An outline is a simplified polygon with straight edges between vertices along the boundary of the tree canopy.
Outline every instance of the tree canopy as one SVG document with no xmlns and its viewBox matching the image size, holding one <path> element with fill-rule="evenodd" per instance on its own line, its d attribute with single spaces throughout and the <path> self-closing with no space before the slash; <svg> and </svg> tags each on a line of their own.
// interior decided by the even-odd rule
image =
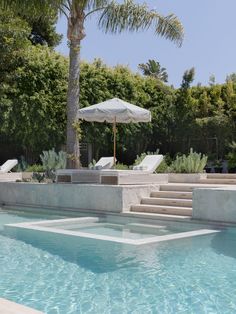
<svg viewBox="0 0 236 314">
<path fill-rule="evenodd" d="M 67 35 L 70 50 L 69 57 L 69 69 L 67 99 L 67 139 L 66 143 L 67 157 L 67 167 L 72 168 L 76 168 L 80 167 L 80 152 L 78 128 L 76 126 L 76 120 L 78 115 L 80 91 L 80 57 L 81 41 L 86 37 L 85 23 L 90 16 L 95 16 L 98 22 L 98 27 L 105 32 L 115 34 L 125 31 L 129 31 L 133 32 L 141 30 L 153 29 L 155 34 L 163 37 L 181 46 L 184 34 L 182 25 L 178 18 L 173 14 L 165 16 L 161 14 L 155 9 L 150 9 L 145 3 L 141 4 L 137 3 L 132 0 L 126 0 L 122 2 L 105 0 L 96 1 L 88 0 L 83 1 L 77 0 L 8 0 L 0 0 L 0 8 L 10 10 L 15 14 L 24 14 L 27 16 L 37 17 L 48 16 L 49 13 L 54 12 L 64 14 L 67 20 Z"/>
<path fill-rule="evenodd" d="M 39 44 L 44 45 L 48 45 L 49 47 L 53 47 L 57 46 L 60 42 L 62 38 L 62 35 L 58 34 L 56 31 L 56 24 L 58 17 L 58 13 L 54 10 L 51 11 L 53 12 L 48 12 L 48 14 L 43 16 L 35 17 L 36 16 L 22 15 L 20 13 L 20 17 L 27 22 L 31 30 L 29 38 L 30 40 L 34 45 Z"/>
<path fill-rule="evenodd" d="M 63 129 L 65 126 L 65 108 L 67 79 L 68 75 L 67 69 L 68 65 L 68 60 L 56 53 L 46 46 L 37 45 L 37 46 L 32 45 L 29 36 L 31 32 L 31 28 L 25 20 L 9 12 L 0 14 L 0 57 L 2 62 L 0 64 L 0 140 L 8 139 L 8 143 L 12 143 L 23 151 L 35 151 L 36 154 L 40 153 L 45 146 L 58 145 L 65 141 L 65 135 Z"/>
<path fill-rule="evenodd" d="M 155 151 L 158 147 L 162 153 L 168 153 L 173 156 L 178 152 L 188 152 L 190 147 L 208 154 L 213 153 L 212 158 L 221 158 L 228 152 L 228 143 L 232 142 L 236 133 L 235 123 L 236 111 L 236 84 L 231 81 L 221 85 L 217 84 L 210 86 L 198 86 L 175 89 L 164 84 L 151 77 L 145 77 L 131 72 L 127 67 L 119 66 L 112 68 L 107 66 L 100 60 L 96 60 L 92 63 L 82 62 L 80 79 L 81 93 L 81 107 L 94 104 L 113 97 L 118 97 L 132 103 L 151 110 L 152 114 L 152 122 L 141 124 L 118 124 L 118 160 L 129 164 L 135 159 L 136 155 L 146 151 Z M 66 106 L 66 82 L 68 74 L 67 66 L 68 60 L 45 47 L 31 45 L 21 58 L 22 63 L 13 71 L 9 73 L 8 80 L 0 90 L 0 102 L 1 122 L 0 133 L 2 138 L 6 138 L 20 148 L 21 153 L 26 155 L 30 153 L 36 158 L 41 151 L 55 147 L 59 149 L 65 144 Z M 112 153 L 112 125 L 104 123 L 98 123 L 80 122 L 82 141 L 93 144 L 94 158 Z"/>
<path fill-rule="evenodd" d="M 158 80 L 160 80 L 164 82 L 168 82 L 168 76 L 167 72 L 165 68 L 161 67 L 160 63 L 154 60 L 148 60 L 148 62 L 144 64 L 143 63 L 138 66 L 139 68 L 145 76 L 150 76 L 157 79 Z"/>
</svg>

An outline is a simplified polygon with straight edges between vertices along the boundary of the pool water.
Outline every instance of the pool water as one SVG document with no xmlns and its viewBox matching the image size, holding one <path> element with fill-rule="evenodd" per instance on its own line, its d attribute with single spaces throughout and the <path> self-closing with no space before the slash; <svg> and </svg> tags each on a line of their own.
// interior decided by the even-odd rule
<svg viewBox="0 0 236 314">
<path fill-rule="evenodd" d="M 161 235 L 170 234 L 171 232 L 163 226 L 144 227 L 144 225 L 138 224 L 121 224 L 123 225 L 112 223 L 105 223 L 99 222 L 97 223 L 93 223 L 81 224 L 81 223 L 72 227 L 70 225 L 57 227 L 63 229 L 67 230 L 83 232 L 96 235 L 102 235 L 109 236 L 126 239 L 143 239 L 152 237 L 156 237 L 157 235 Z"/>
<path fill-rule="evenodd" d="M 155 234 L 149 233 L 140 233 L 130 228 L 124 226 L 120 226 L 108 224 L 104 224 L 101 226 L 96 226 L 90 227 L 78 228 L 77 231 L 84 231 L 87 233 L 103 235 L 106 235 L 120 238 L 137 239 L 147 238 L 156 236 Z"/>
<path fill-rule="evenodd" d="M 236 230 L 231 228 L 215 234 L 159 243 L 145 246 L 129 246 L 125 244 L 85 239 L 63 240 L 63 236 L 55 241 L 48 241 L 46 235 L 37 238 L 30 237 L 28 233 L 19 240 L 0 234 L 0 296 L 42 311 L 48 314 L 69 314 L 90 313 L 125 314 L 133 313 L 137 314 L 150 313 L 170 314 L 175 313 L 236 313 Z M 22 222 L 22 217 L 10 215 L 8 223 L 17 221 Z"/>
<path fill-rule="evenodd" d="M 9 212 L 1 211 L 0 209 L 0 232 L 4 229 L 4 225 L 6 224 L 13 223 L 17 223 L 35 221 L 59 219 L 62 218 L 60 219 L 66 218 L 65 214 L 60 215 L 48 214 L 48 215 L 44 213 L 40 214 L 29 212 L 23 212 L 25 211 L 20 212 L 16 212 L 12 211 L 13 212 Z"/>
</svg>

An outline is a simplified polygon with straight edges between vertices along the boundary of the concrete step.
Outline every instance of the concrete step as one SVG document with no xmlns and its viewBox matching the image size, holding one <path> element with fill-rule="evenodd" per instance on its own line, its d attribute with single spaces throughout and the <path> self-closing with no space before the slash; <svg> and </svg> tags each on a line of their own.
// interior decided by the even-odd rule
<svg viewBox="0 0 236 314">
<path fill-rule="evenodd" d="M 159 205 L 153 205 L 142 204 L 138 205 L 135 205 L 131 206 L 131 211 L 134 212 L 150 213 L 165 214 L 176 215 L 187 216 L 191 216 L 192 214 L 192 209 L 184 207 L 165 206 Z"/>
<path fill-rule="evenodd" d="M 199 184 L 198 186 L 194 185 L 186 184 L 188 185 L 178 184 L 168 184 L 164 185 L 160 185 L 160 191 L 165 191 L 182 192 L 192 192 L 194 188 L 199 187 Z"/>
<path fill-rule="evenodd" d="M 207 179 L 236 179 L 236 173 L 209 173 L 211 174 L 207 174 Z"/>
<path fill-rule="evenodd" d="M 215 178 L 213 179 L 201 179 L 200 182 L 202 184 L 214 184 L 227 185 L 231 184 L 232 185 L 236 185 L 236 179 L 219 179 Z"/>
<path fill-rule="evenodd" d="M 188 199 L 181 199 L 167 198 L 163 198 L 145 197 L 147 198 L 142 198 L 141 203 L 141 204 L 156 205 L 174 206 L 179 207 L 183 207 L 192 208 L 192 200 Z"/>
<path fill-rule="evenodd" d="M 192 192 L 188 192 L 172 191 L 153 191 L 150 196 L 152 197 L 163 198 L 167 198 L 184 199 L 192 199 Z"/>
</svg>

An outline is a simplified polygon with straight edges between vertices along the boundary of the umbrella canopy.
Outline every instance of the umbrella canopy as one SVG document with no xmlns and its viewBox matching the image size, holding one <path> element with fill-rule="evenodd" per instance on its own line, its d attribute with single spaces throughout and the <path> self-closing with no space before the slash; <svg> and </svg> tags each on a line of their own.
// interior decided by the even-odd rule
<svg viewBox="0 0 236 314">
<path fill-rule="evenodd" d="M 78 115 L 80 120 L 81 119 L 92 122 L 107 122 L 112 123 L 116 120 L 117 123 L 144 122 L 151 122 L 151 113 L 150 111 L 134 105 L 117 98 L 113 98 L 104 102 L 84 108 L 79 110 Z"/>
<path fill-rule="evenodd" d="M 114 165 L 116 158 L 116 123 L 127 123 L 134 122 L 132 123 L 145 122 L 151 122 L 151 113 L 150 111 L 134 105 L 117 98 L 113 98 L 104 102 L 84 108 L 80 109 L 78 112 L 78 118 L 84 120 L 92 122 L 104 122 L 113 123 L 114 143 Z"/>
</svg>

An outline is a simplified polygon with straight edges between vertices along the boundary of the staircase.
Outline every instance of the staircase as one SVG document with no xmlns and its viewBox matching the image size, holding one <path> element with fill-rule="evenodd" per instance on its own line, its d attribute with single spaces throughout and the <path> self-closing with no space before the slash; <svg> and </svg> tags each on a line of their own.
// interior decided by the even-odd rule
<svg viewBox="0 0 236 314">
<path fill-rule="evenodd" d="M 198 183 L 172 183 L 164 184 L 160 185 L 160 190 L 151 193 L 150 197 L 146 197 L 142 199 L 140 204 L 131 206 L 131 212 L 148 213 L 163 215 L 173 215 L 185 218 L 186 217 L 192 217 L 192 192 L 194 188 L 215 187 L 223 186 L 228 185 L 236 185 L 236 174 L 215 174 L 207 174 L 207 177 L 204 179 L 200 179 Z"/>
<path fill-rule="evenodd" d="M 131 211 L 134 212 L 152 213 L 159 214 L 177 215 L 184 216 L 192 216 L 192 193 L 193 187 L 189 185 L 179 184 L 164 184 L 160 186 L 160 190 L 151 193 L 150 197 L 142 198 L 141 204 L 131 206 Z"/>
</svg>

